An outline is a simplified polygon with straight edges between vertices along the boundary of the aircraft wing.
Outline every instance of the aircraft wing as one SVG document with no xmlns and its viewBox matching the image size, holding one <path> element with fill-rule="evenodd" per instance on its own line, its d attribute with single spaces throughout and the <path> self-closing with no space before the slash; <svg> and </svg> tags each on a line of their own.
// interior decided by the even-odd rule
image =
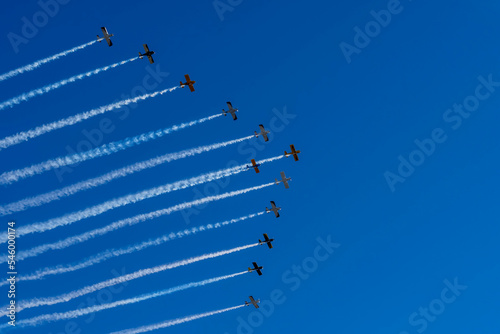
<svg viewBox="0 0 500 334">
<path fill-rule="evenodd" d="M 190 78 L 188 74 L 186 74 L 185 77 L 187 83 L 189 84 L 190 80 L 191 82 Z"/>
<path fill-rule="evenodd" d="M 195 91 L 193 84 L 189 84 L 190 91 L 193 92 Z"/>
<path fill-rule="evenodd" d="M 227 103 L 228 107 L 230 110 L 233 109 L 232 105 L 230 101 L 227 101 L 229 102 L 225 102 Z"/>
<path fill-rule="evenodd" d="M 263 235 L 265 239 L 265 242 L 268 242 L 270 240 L 267 234 L 265 232 Z"/>
<path fill-rule="evenodd" d="M 143 46 L 145 50 L 146 53 L 149 52 L 149 49 L 147 44 L 143 44 Z"/>
<path fill-rule="evenodd" d="M 108 45 L 108 46 L 112 46 L 113 44 L 110 38 L 108 37 L 107 36 L 106 41 Z"/>
<path fill-rule="evenodd" d="M 262 274 L 262 273 L 260 269 L 257 269 L 256 271 L 260 277 Z"/>
<path fill-rule="evenodd" d="M 154 62 L 153 57 L 150 55 L 147 56 L 150 63 L 153 64 Z"/>
<path fill-rule="evenodd" d="M 233 119 L 233 120 L 237 120 L 237 117 L 234 111 L 232 114 L 231 112 L 231 115 Z"/>
<path fill-rule="evenodd" d="M 107 29 L 105 27 L 101 27 L 101 29 L 104 35 L 108 35 Z"/>
</svg>

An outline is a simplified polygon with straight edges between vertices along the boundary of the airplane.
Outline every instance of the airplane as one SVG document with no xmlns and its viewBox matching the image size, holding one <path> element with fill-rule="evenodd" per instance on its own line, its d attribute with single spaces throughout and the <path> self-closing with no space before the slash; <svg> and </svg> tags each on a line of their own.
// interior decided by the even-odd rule
<svg viewBox="0 0 500 334">
<path fill-rule="evenodd" d="M 259 301 L 261 300 L 253 300 L 255 299 L 251 296 L 249 296 L 250 300 L 250 302 L 245 301 L 245 306 L 247 306 L 252 305 L 256 307 L 254 308 L 258 308 L 260 307 L 256 304 L 261 302 Z"/>
<path fill-rule="evenodd" d="M 291 181 L 291 178 L 287 178 L 285 175 L 284 171 L 280 172 L 281 176 L 282 179 L 278 181 L 278 179 L 275 179 L 275 184 L 280 184 L 278 183 L 283 182 L 284 185 L 287 190 L 289 187 L 288 181 Z"/>
<path fill-rule="evenodd" d="M 264 266 L 261 266 L 259 267 L 256 262 L 252 262 L 252 263 L 254 267 L 255 268 L 250 268 L 249 266 L 248 270 L 249 272 L 256 271 L 260 277 L 261 274 L 262 275 L 261 269 L 262 271 L 263 267 Z"/>
<path fill-rule="evenodd" d="M 155 62 L 154 61 L 152 57 L 153 53 L 154 55 L 155 53 L 154 51 L 150 51 L 147 44 L 143 44 L 143 46 L 146 52 L 143 55 L 140 51 L 139 54 L 139 58 L 141 58 L 141 59 L 145 56 L 147 56 L 151 64 Z"/>
<path fill-rule="evenodd" d="M 193 85 L 195 82 L 196 81 L 191 81 L 189 76 L 187 73 L 185 76 L 186 82 L 184 83 L 183 84 L 181 80 L 180 83 L 181 88 L 182 88 L 187 85 L 188 86 L 189 86 L 191 92 L 194 92 L 195 90 L 193 86 Z"/>
<path fill-rule="evenodd" d="M 233 108 L 231 102 L 227 101 L 229 102 L 226 102 L 228 106 L 229 110 L 227 111 L 226 111 L 223 109 L 222 109 L 224 117 L 225 116 L 229 113 L 230 113 L 233 119 L 233 120 L 237 120 L 236 112 L 239 110 L 237 108 Z"/>
<path fill-rule="evenodd" d="M 257 164 L 255 160 L 256 159 L 251 159 L 252 165 L 253 166 L 247 165 L 247 169 L 254 168 L 256 172 L 256 173 L 260 173 L 260 170 L 257 168 L 262 164 Z"/>
<path fill-rule="evenodd" d="M 272 208 L 270 209 L 269 210 L 266 206 L 266 213 L 273 212 L 274 212 L 274 213 L 276 217 L 276 218 L 280 217 L 280 215 L 278 211 L 281 210 L 281 207 L 278 207 L 276 206 L 274 201 L 270 201 Z"/>
<path fill-rule="evenodd" d="M 110 37 L 114 36 L 113 34 L 109 34 L 107 31 L 106 27 L 101 27 L 101 29 L 103 33 L 103 37 L 99 37 L 101 36 L 97 35 L 97 41 L 100 42 L 104 39 L 105 39 L 108 45 L 111 46 L 113 45 L 112 40 L 111 42 Z"/>
<path fill-rule="evenodd" d="M 267 244 L 270 249 L 273 248 L 272 244 L 270 243 L 274 241 L 274 239 L 269 239 L 268 235 L 265 232 L 263 235 L 265 239 L 266 240 L 261 241 L 259 238 L 259 245 L 262 245 L 267 243 Z"/>
<path fill-rule="evenodd" d="M 258 133 L 255 131 L 254 130 L 255 136 L 255 137 L 259 137 L 257 136 L 262 135 L 264 139 L 264 141 L 268 142 L 267 141 L 269 140 L 267 134 L 271 132 L 266 130 L 265 130 L 263 125 L 261 124 L 259 125 L 260 129 L 260 133 Z"/>
<path fill-rule="evenodd" d="M 297 151 L 294 146 L 293 144 L 291 145 L 290 146 L 291 152 L 289 153 L 286 152 L 286 149 L 284 153 L 285 157 L 287 157 L 291 155 L 293 155 L 295 161 L 299 161 L 298 154 L 302 152 L 299 150 Z"/>
</svg>

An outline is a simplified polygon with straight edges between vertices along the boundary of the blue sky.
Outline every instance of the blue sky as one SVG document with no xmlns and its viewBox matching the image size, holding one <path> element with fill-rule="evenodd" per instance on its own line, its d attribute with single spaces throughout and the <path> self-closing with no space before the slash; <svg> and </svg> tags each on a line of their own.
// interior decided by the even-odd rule
<svg viewBox="0 0 500 334">
<path fill-rule="evenodd" d="M 237 305 L 252 296 L 266 300 L 278 288 L 286 299 L 251 332 L 326 333 L 492 333 L 499 329 L 494 310 L 498 308 L 497 236 L 499 167 L 497 132 L 500 87 L 485 87 L 481 78 L 500 81 L 499 47 L 497 41 L 499 5 L 491 3 L 402 1 L 389 22 L 347 61 L 339 45 L 346 43 L 355 46 L 355 26 L 363 30 L 374 18 L 369 12 L 396 8 L 393 1 L 356 1 L 345 4 L 317 1 L 305 3 L 221 0 L 233 8 L 219 16 L 211 2 L 68 2 L 15 53 L 7 34 L 22 34 L 23 16 L 30 20 L 42 8 L 36 4 L 8 3 L 7 16 L 0 24 L 2 52 L 0 74 L 92 40 L 104 25 L 114 34 L 112 47 L 99 43 L 1 83 L 1 101 L 64 78 L 136 56 L 146 42 L 156 53 L 153 67 L 142 59 L 53 91 L 1 112 L 0 134 L 3 137 L 110 103 L 131 94 L 151 71 L 168 72 L 157 89 L 175 87 L 187 72 L 196 83 L 194 94 L 184 89 L 138 103 L 133 109 L 108 113 L 1 151 L 2 173 L 63 155 L 86 140 L 84 132 L 98 128 L 101 120 L 109 118 L 114 130 L 102 136 L 102 144 L 218 113 L 229 99 L 240 110 L 237 121 L 222 117 L 106 157 L 84 162 L 58 177 L 53 171 L 3 187 L 0 203 L 5 204 L 66 186 L 154 156 L 249 135 L 261 125 L 283 125 L 277 114 L 293 117 L 259 150 L 247 143 L 162 165 L 46 205 L 3 217 L 17 220 L 18 228 L 92 206 L 114 198 L 226 167 L 228 161 L 247 162 L 255 151 L 257 160 L 281 154 L 292 143 L 303 152 L 298 163 L 286 158 L 263 166 L 259 175 L 250 171 L 231 177 L 219 193 L 269 183 L 283 170 L 293 178 L 289 190 L 280 185 L 209 204 L 187 219 L 179 212 L 127 228 L 62 251 L 52 251 L 17 264 L 20 275 L 45 267 L 77 261 L 110 248 L 119 248 L 163 234 L 261 211 L 273 200 L 283 208 L 280 219 L 268 215 L 174 241 L 72 273 L 55 276 L 39 282 L 18 282 L 17 300 L 53 296 L 114 277 L 113 272 L 127 273 L 198 255 L 253 243 L 266 232 L 277 240 L 272 251 L 262 246 L 135 280 L 110 297 L 115 301 L 183 284 L 242 271 L 254 260 L 265 267 L 261 278 L 253 273 L 135 304 L 75 319 L 73 324 L 63 321 L 15 331 L 22 333 L 106 333 Z M 192 200 L 206 189 L 204 184 L 136 203 L 48 232 L 19 238 L 18 250 L 27 249 L 140 214 Z M 238 333 L 239 318 L 248 322 L 255 309 L 244 308 L 158 331 L 168 333 Z M 419 157 L 415 140 L 426 141 L 437 128 L 446 137 L 425 160 L 391 189 L 386 179 L 387 172 L 398 174 L 399 158 Z M 319 241 L 329 238 L 340 246 L 295 286 L 290 270 L 311 260 Z M 88 299 L 84 297 L 61 304 L 20 311 L 18 320 L 42 314 L 76 309 Z M 459 125 L 445 116 L 453 105 L 473 101 L 479 91 L 487 95 Z M 456 279 L 463 288 L 455 295 L 446 287 Z M 428 319 L 419 312 L 430 307 Z"/>
</svg>

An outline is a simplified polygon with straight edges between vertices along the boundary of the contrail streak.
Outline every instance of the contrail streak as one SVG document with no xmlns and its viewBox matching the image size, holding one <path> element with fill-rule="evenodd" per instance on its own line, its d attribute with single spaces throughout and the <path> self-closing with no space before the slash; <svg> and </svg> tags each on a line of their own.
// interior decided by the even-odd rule
<svg viewBox="0 0 500 334">
<path fill-rule="evenodd" d="M 94 292 L 105 288 L 157 273 L 198 262 L 230 254 L 258 246 L 260 243 L 256 243 L 207 254 L 182 260 L 167 264 L 160 265 L 155 267 L 140 270 L 132 273 L 117 277 L 98 283 L 81 288 L 59 296 L 35 298 L 25 301 L 18 301 L 16 311 L 19 312 L 25 309 L 48 305 L 53 305 L 70 301 L 74 299 Z M 0 310 L 0 317 L 8 314 L 7 305 Z"/>
<path fill-rule="evenodd" d="M 42 59 L 37 61 L 33 63 L 19 68 L 8 72 L 4 74 L 0 75 L 0 82 L 26 72 L 31 71 L 46 63 L 50 62 L 64 56 L 82 49 L 95 43 L 96 43 L 96 39 L 92 41 L 84 44 L 62 52 L 47 58 Z"/>
<path fill-rule="evenodd" d="M 120 66 L 138 59 L 138 56 L 130 59 L 119 62 L 84 73 L 79 74 L 52 84 L 33 90 L 10 99 L 1 103 L 0 104 L 0 111 L 8 107 L 12 107 L 23 102 L 27 101 L 36 96 L 42 95 L 51 91 L 58 88 L 85 78 L 116 67 Z"/>
<path fill-rule="evenodd" d="M 17 212 L 26 210 L 32 207 L 37 207 L 51 202 L 57 200 L 71 196 L 79 192 L 97 187 L 108 183 L 116 179 L 124 177 L 143 170 L 150 168 L 172 161 L 171 153 L 162 156 L 154 158 L 118 169 L 105 174 L 98 177 L 79 182 L 63 188 L 8 204 L 0 207 L 0 216 L 11 214 Z M 243 138 L 214 144 L 180 152 L 178 154 L 182 156 L 190 156 L 217 149 L 241 142 L 254 136 L 249 136 Z M 262 160 L 257 163 L 263 163 L 266 161 Z"/>
<path fill-rule="evenodd" d="M 133 304 L 147 300 L 167 295 L 192 288 L 199 287 L 242 275 L 248 273 L 248 271 L 244 271 L 238 273 L 217 277 L 196 282 L 189 283 L 151 293 L 143 294 L 139 296 L 110 303 L 97 305 L 65 312 L 46 314 L 17 322 L 16 325 L 20 327 L 37 326 L 47 322 L 51 322 L 69 319 L 73 319 L 79 317 L 89 314 L 93 314 L 97 312 L 121 306 Z"/>
<path fill-rule="evenodd" d="M 149 332 L 155 330 L 173 326 L 202 318 L 211 316 L 237 309 L 247 306 L 245 305 L 240 305 L 232 307 L 218 310 L 185 317 L 172 320 L 169 320 L 164 322 L 151 325 L 142 326 L 137 328 L 124 330 L 111 333 L 112 334 L 135 334 Z"/>
<path fill-rule="evenodd" d="M 136 224 L 178 211 L 206 203 L 232 197 L 252 191 L 262 189 L 262 188 L 274 185 L 274 182 L 254 187 L 203 198 L 195 201 L 182 203 L 165 209 L 162 209 L 145 214 L 136 215 L 136 216 L 117 221 L 101 228 L 96 229 L 49 244 L 40 245 L 25 251 L 20 251 L 16 257 L 18 261 L 32 257 L 37 256 L 50 250 L 54 250 L 63 249 L 70 246 L 81 243 L 96 237 L 101 236 L 113 231 L 117 230 L 126 226 L 132 226 Z M 5 257 L 0 257 L 0 263 L 6 262 L 7 257 L 4 253 Z"/>
<path fill-rule="evenodd" d="M 176 131 L 186 128 L 220 117 L 222 114 L 217 114 L 189 122 L 179 124 L 171 127 L 145 133 L 118 141 L 109 143 L 87 151 L 48 160 L 44 162 L 20 169 L 2 173 L 0 176 L 0 184 L 10 184 L 26 178 L 46 172 L 51 170 L 96 158 L 113 154 L 127 149 L 131 147 L 157 139 Z"/>
<path fill-rule="evenodd" d="M 171 92 L 180 87 L 178 86 L 170 88 L 150 93 L 116 102 L 108 105 L 99 107 L 73 116 L 40 126 L 30 130 L 17 133 L 17 134 L 6 137 L 0 140 L 0 150 L 37 137 L 52 131 L 79 123 L 85 120 L 112 110 L 117 109 L 132 103 L 143 100 L 170 92 Z"/>
<path fill-rule="evenodd" d="M 19 227 L 16 232 L 16 237 L 18 238 L 30 233 L 41 233 L 61 226 L 65 226 L 85 219 L 97 216 L 110 210 L 159 196 L 164 194 L 194 186 L 240 173 L 248 170 L 246 165 L 242 165 L 230 168 L 175 182 L 156 187 L 110 200 L 79 211 L 67 214 L 61 217 L 51 219 L 47 221 L 35 223 L 25 226 Z M 5 231 L 1 237 L 6 239 L 7 235 Z"/>
<path fill-rule="evenodd" d="M 266 212 L 261 212 L 212 224 L 208 224 L 176 232 L 177 233 L 172 232 L 156 238 L 118 249 L 109 249 L 95 255 L 89 257 L 79 262 L 65 265 L 58 265 L 54 267 L 48 267 L 38 270 L 31 274 L 17 276 L 17 281 L 25 281 L 40 280 L 50 275 L 55 275 L 77 271 L 119 256 L 129 254 L 146 249 L 150 247 L 161 245 L 169 241 L 182 238 L 191 235 L 205 231 L 215 229 L 263 215 Z M 0 286 L 7 285 L 9 281 L 5 280 L 0 281 Z"/>
</svg>

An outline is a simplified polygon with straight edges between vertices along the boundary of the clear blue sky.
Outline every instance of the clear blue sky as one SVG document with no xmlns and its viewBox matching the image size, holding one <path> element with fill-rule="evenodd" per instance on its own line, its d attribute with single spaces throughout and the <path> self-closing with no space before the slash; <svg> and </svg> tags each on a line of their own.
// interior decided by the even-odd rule
<svg viewBox="0 0 500 334">
<path fill-rule="evenodd" d="M 4 18 L 0 23 L 0 74 L 94 39 L 104 25 L 114 34 L 112 47 L 99 43 L 25 74 L 0 83 L 2 101 L 29 90 L 84 72 L 135 56 L 148 43 L 161 70 L 170 73 L 158 88 L 174 87 L 188 72 L 196 82 L 194 94 L 185 89 L 137 104 L 125 118 L 122 112 L 112 112 L 1 151 L 1 172 L 31 165 L 67 153 L 67 146 L 74 148 L 85 138 L 82 131 L 95 129 L 103 118 L 110 118 L 115 130 L 103 137 L 104 143 L 218 113 L 229 99 L 240 111 L 236 123 L 226 116 L 110 156 L 82 163 L 60 180 L 53 171 L 1 188 L 0 203 L 4 204 L 59 188 L 160 154 L 250 135 L 261 123 L 269 127 L 276 110 L 297 116 L 257 154 L 257 159 L 279 155 L 292 143 L 303 152 L 298 163 L 289 158 L 263 166 L 259 175 L 251 171 L 232 177 L 224 192 L 271 182 L 282 170 L 294 178 L 288 191 L 281 185 L 210 204 L 186 224 L 180 212 L 119 231 L 79 246 L 52 252 L 18 263 L 18 273 L 30 273 L 39 268 L 77 261 L 108 248 L 118 248 L 179 229 L 221 221 L 263 210 L 271 199 L 283 208 L 280 219 L 267 215 L 128 255 L 82 270 L 36 282 L 18 282 L 18 300 L 55 295 L 114 277 L 111 270 L 130 272 L 193 256 L 252 243 L 265 233 L 276 239 L 275 248 L 260 247 L 134 280 L 112 297 L 114 301 L 194 281 L 242 271 L 254 260 L 265 267 L 263 277 L 251 274 L 136 304 L 99 312 L 91 322 L 88 317 L 76 318 L 77 333 L 105 333 L 237 305 L 252 296 L 268 300 L 273 289 L 280 289 L 286 298 L 260 326 L 252 329 L 255 333 L 492 333 L 500 330 L 496 313 L 499 299 L 497 257 L 500 148 L 498 137 L 500 87 L 479 88 L 479 93 L 490 95 L 458 126 L 456 114 L 446 113 L 455 104 L 474 101 L 480 76 L 500 81 L 498 3 L 407 1 L 389 2 L 392 19 L 347 61 L 339 45 L 343 42 L 355 46 L 355 26 L 362 28 L 374 19 L 370 12 L 388 9 L 388 1 L 352 1 L 347 4 L 323 1 L 301 2 L 245 0 L 219 16 L 211 1 L 180 2 L 74 1 L 60 6 L 58 13 L 15 53 L 7 36 L 10 32 L 20 35 L 24 16 L 29 20 L 41 9 L 37 4 L 8 3 L 4 8 Z M 0 113 L 0 138 L 109 103 L 141 84 L 148 67 L 147 59 L 137 61 L 64 87 Z M 120 196 L 225 167 L 228 161 L 248 162 L 248 146 L 235 146 L 160 166 L 53 203 L 1 218 L 17 220 L 18 227 L 60 216 Z M 52 231 L 18 239 L 18 251 L 108 224 L 117 220 L 192 200 L 196 193 L 190 188 L 120 208 Z M 162 333 L 237 333 L 238 317 L 247 318 L 255 309 L 242 309 L 158 331 Z M 415 140 L 429 139 L 436 128 L 447 137 L 405 180 L 394 184 L 393 192 L 386 180 L 386 172 L 397 174 L 400 154 L 406 160 L 416 148 Z M 319 238 L 328 239 L 341 245 L 294 291 L 289 270 L 314 254 Z M 87 297 L 62 304 L 22 311 L 18 319 L 76 309 Z M 66 320 L 17 331 L 21 333 L 65 333 Z M 443 281 L 455 281 L 467 287 L 452 303 L 443 303 L 453 296 Z M 430 306 L 439 314 L 424 316 L 417 313 Z"/>
</svg>

